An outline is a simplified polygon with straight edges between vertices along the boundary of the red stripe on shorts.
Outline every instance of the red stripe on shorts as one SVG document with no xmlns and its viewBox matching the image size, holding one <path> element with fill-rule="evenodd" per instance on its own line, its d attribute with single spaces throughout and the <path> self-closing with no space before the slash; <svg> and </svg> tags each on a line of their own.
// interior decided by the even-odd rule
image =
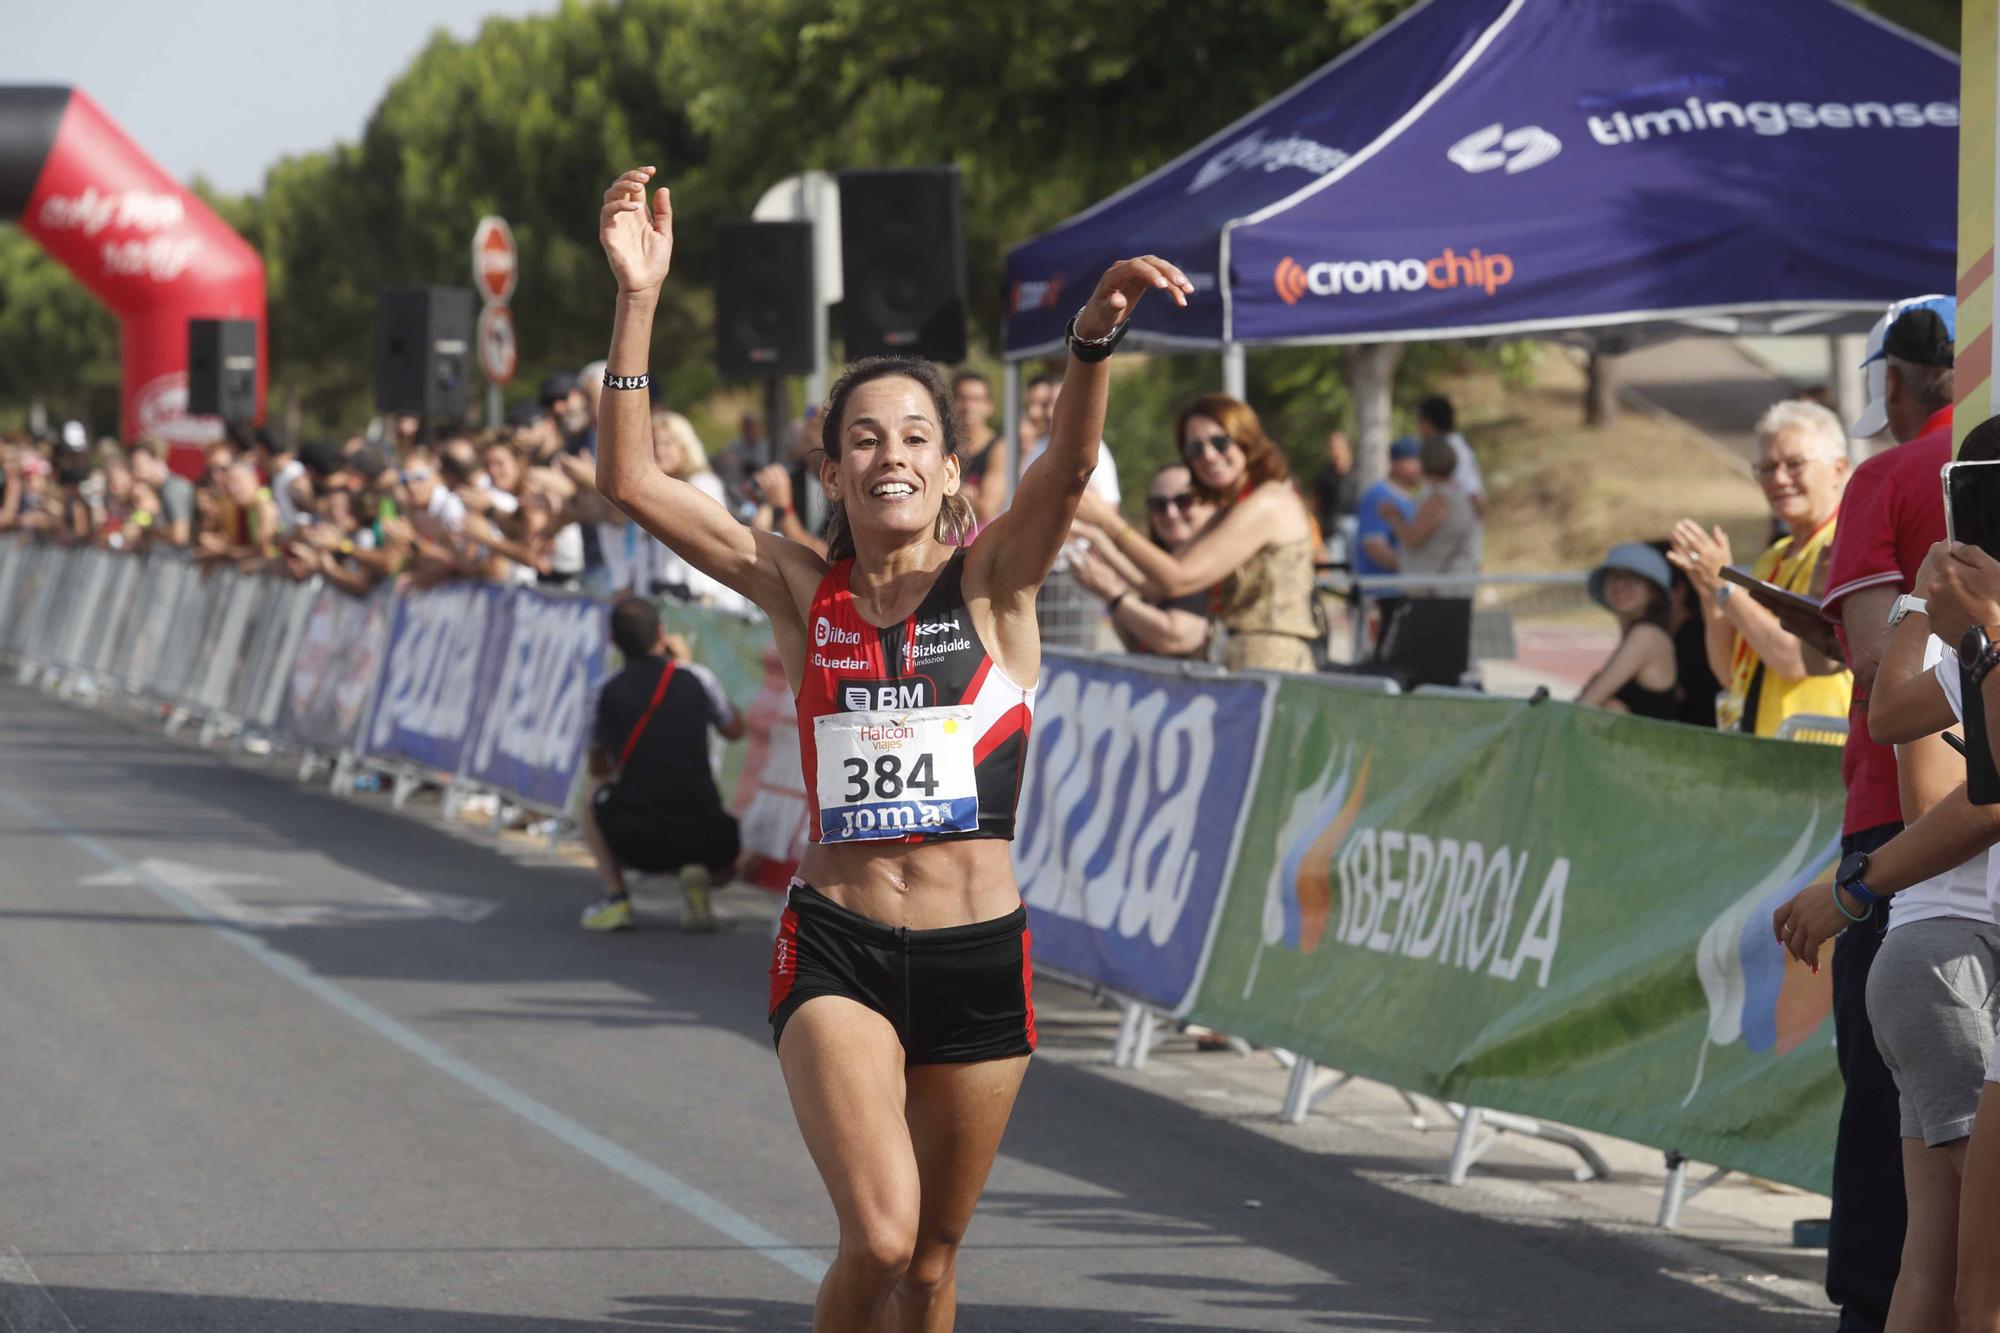
<svg viewBox="0 0 2000 1333">
<path fill-rule="evenodd" d="M 788 906 L 783 913 L 775 942 L 770 974 L 770 996 L 768 1013 L 774 1013 L 788 996 L 795 980 L 797 969 L 797 918 L 795 910 Z"/>
<path fill-rule="evenodd" d="M 1026 1013 L 1026 1034 L 1031 1050 L 1035 1049 L 1037 1044 L 1035 1020 L 1032 991 L 1031 933 L 1024 925 L 1022 936 L 1022 975 Z"/>
</svg>

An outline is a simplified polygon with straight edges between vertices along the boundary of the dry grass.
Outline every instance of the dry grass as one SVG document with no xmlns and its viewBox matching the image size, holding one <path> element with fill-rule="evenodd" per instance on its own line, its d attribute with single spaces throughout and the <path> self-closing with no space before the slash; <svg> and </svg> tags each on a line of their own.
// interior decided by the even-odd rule
<svg viewBox="0 0 2000 1333">
<path fill-rule="evenodd" d="M 1479 457 L 1490 494 L 1484 560 L 1488 571 L 1576 570 L 1594 566 L 1610 546 L 1625 541 L 1664 538 L 1681 517 L 1721 526 L 1730 534 L 1737 559 L 1746 564 L 1768 541 L 1769 517 L 1760 491 L 1746 471 L 1670 424 L 1627 409 L 1609 431 L 1595 431 L 1581 424 L 1582 373 L 1562 349 L 1545 348 L 1530 388 L 1508 387 L 1494 374 L 1461 377 L 1441 387 L 1456 402 L 1465 431 Z"/>
</svg>

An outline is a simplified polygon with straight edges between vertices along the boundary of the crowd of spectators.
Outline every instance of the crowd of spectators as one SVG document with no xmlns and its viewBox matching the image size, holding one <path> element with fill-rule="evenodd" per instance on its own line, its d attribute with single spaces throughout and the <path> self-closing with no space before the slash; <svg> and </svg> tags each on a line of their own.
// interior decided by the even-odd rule
<svg viewBox="0 0 2000 1333">
<path fill-rule="evenodd" d="M 387 582 L 417 589 L 462 579 L 551 586 L 607 597 L 628 591 L 744 611 L 743 599 L 683 561 L 597 494 L 593 460 L 601 363 L 546 378 L 536 399 L 515 404 L 497 427 L 426 423 L 411 415 L 378 416 L 364 434 L 292 441 L 273 428 L 238 428 L 200 449 L 90 438 L 79 421 L 37 438 L 20 431 L 0 439 L 0 531 L 30 531 L 49 541 L 127 551 L 181 549 L 200 562 L 325 583 L 360 596 Z M 1419 411 L 1422 437 L 1396 442 L 1389 477 L 1362 495 L 1353 451 L 1340 431 L 1329 440 L 1329 467 L 1300 487 L 1248 403 L 1211 393 L 1186 406 L 1174 424 L 1182 461 L 1152 478 L 1144 531 L 1124 523 L 1116 462 L 1103 446 L 1077 531 L 1060 567 L 1081 595 L 1102 600 L 1107 624 L 1127 649 L 1285 671 L 1310 671 L 1330 664 L 1317 572 L 1328 567 L 1459 576 L 1478 570 L 1484 486 L 1448 399 L 1427 398 Z M 828 507 L 812 451 L 815 408 L 771 433 L 760 415 L 743 413 L 735 438 L 711 451 L 685 415 L 661 406 L 653 414 L 655 457 L 661 469 L 696 486 L 741 519 L 822 549 Z M 962 484 L 980 525 L 1006 508 L 1014 480 L 1045 448 L 1061 376 L 1042 372 L 1025 382 L 1017 431 L 1004 439 L 990 381 L 968 368 L 952 380 Z M 1400 590 L 1370 589 L 1386 636 Z"/>
<path fill-rule="evenodd" d="M 381 416 L 365 435 L 290 443 L 270 429 L 236 430 L 201 449 L 196 469 L 152 440 L 91 442 L 81 423 L 70 422 L 44 439 L 18 433 L 0 440 L 0 531 L 22 530 L 59 543 L 120 550 L 183 549 L 195 560 L 303 579 L 316 576 L 358 595 L 392 578 L 419 589 L 459 578 L 551 586 L 605 595 L 627 590 L 737 608 L 741 599 L 681 560 L 604 500 L 595 490 L 593 455 L 601 365 L 547 378 L 536 400 L 516 404 L 497 428 L 427 427 L 413 415 Z M 765 443 L 756 417 L 713 461 L 687 416 L 663 407 L 653 413 L 655 458 L 662 469 L 691 482 L 748 521 L 813 543 L 814 505 L 825 506 L 804 454 L 805 423 L 796 423 L 776 454 Z"/>
<path fill-rule="evenodd" d="M 1619 545 L 1590 577 L 1590 591 L 1621 623 L 1620 644 L 1581 695 L 1582 703 L 1753 735 L 1841 742 L 1845 803 L 1839 865 L 1784 900 L 1772 918 L 1773 944 L 1817 972 L 1831 944 L 1831 1006 L 1844 1096 L 1832 1161 L 1833 1214 L 1825 1283 L 1845 1329 L 2000 1329 L 2000 1062 L 1994 1048 L 2000 1009 L 2000 773 L 1993 762 L 1999 706 L 2000 565 L 1986 549 L 1948 540 L 1940 470 L 1951 459 L 1956 307 L 1949 296 L 1899 302 L 1873 328 L 1863 366 L 1870 399 L 1850 429 L 1813 392 L 1773 405 L 1758 422 L 1755 471 L 1774 535 L 1745 572 L 1724 530 L 1687 518 L 1663 542 Z M 1961 464 L 2000 459 L 2000 418 L 1968 432 L 1956 455 Z"/>
</svg>

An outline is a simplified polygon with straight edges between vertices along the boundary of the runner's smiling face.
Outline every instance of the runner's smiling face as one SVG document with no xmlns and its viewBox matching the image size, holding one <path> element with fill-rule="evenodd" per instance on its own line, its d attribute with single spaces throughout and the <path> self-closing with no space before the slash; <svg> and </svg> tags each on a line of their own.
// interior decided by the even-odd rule
<svg viewBox="0 0 2000 1333">
<path fill-rule="evenodd" d="M 919 382 L 899 374 L 868 381 L 849 394 L 841 424 L 839 457 L 824 463 L 823 480 L 831 496 L 844 504 L 850 528 L 859 540 L 866 534 L 887 545 L 901 545 L 913 537 L 933 533 L 946 497 L 958 489 L 958 462 L 946 451 L 945 437 L 931 393 Z"/>
</svg>

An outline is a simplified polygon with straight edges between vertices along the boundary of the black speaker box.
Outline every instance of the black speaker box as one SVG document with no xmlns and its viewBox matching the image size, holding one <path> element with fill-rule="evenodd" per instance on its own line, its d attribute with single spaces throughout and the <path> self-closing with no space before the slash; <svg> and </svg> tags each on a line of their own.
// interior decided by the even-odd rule
<svg viewBox="0 0 2000 1333">
<path fill-rule="evenodd" d="M 468 288 L 429 287 L 382 290 L 379 304 L 376 373 L 376 406 L 380 412 L 416 413 L 427 419 L 461 420 L 466 414 L 473 368 L 474 296 Z"/>
<path fill-rule="evenodd" d="M 722 376 L 733 379 L 810 374 L 814 368 L 814 284 L 812 229 L 810 222 L 767 222 L 727 218 L 717 223 L 715 273 L 717 363 Z"/>
<path fill-rule="evenodd" d="M 191 415 L 215 415 L 232 422 L 249 422 L 254 418 L 256 406 L 257 357 L 257 326 L 255 321 L 235 319 L 195 319 L 188 322 L 188 410 Z"/>
<path fill-rule="evenodd" d="M 912 169 L 849 171 L 839 175 L 843 260 L 842 334 L 847 358 L 881 354 L 914 355 L 946 363 L 962 361 L 966 353 L 966 287 L 960 174 L 955 166 Z"/>
</svg>

